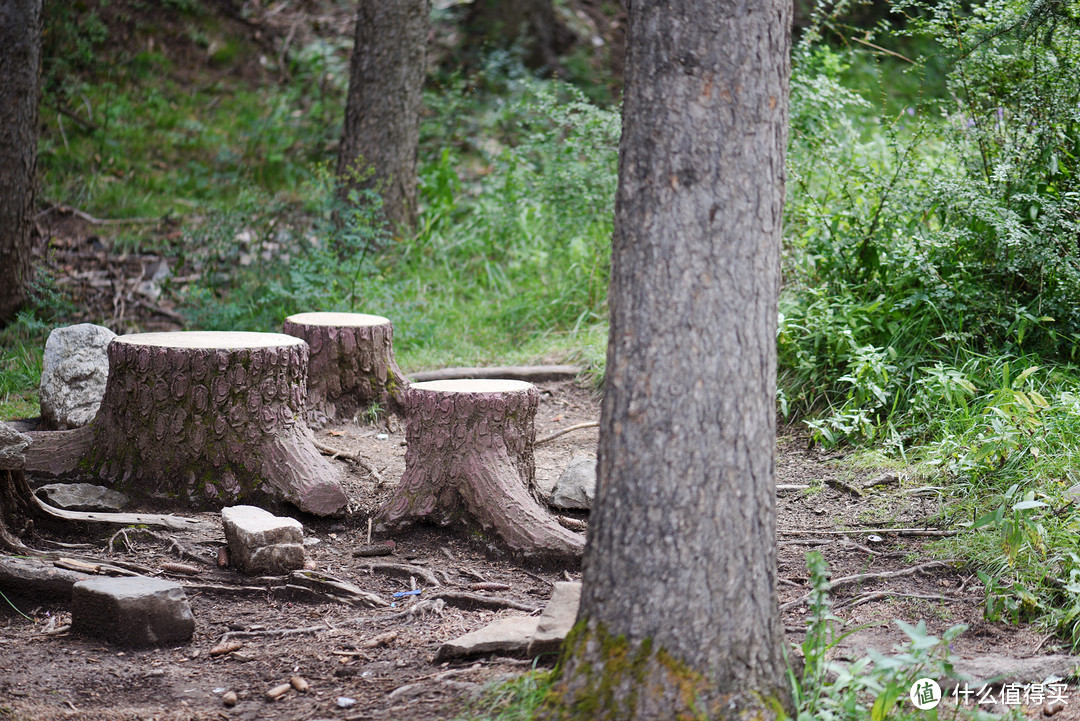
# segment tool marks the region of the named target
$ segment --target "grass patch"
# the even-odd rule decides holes
[[[528,721],[540,707],[551,686],[552,680],[552,671],[535,669],[516,678],[487,688],[479,699],[470,703],[466,712],[457,717],[458,721]]]

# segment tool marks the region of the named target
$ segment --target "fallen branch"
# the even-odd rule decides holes
[[[501,379],[534,382],[564,380],[572,380],[583,372],[582,368],[570,365],[542,365],[538,366],[506,366],[446,368],[409,374],[409,378],[414,382],[461,379]]]
[[[943,601],[952,601],[963,600],[957,598],[936,594],[924,594],[897,592],[881,591],[864,594],[855,598],[848,602],[839,604],[834,607],[834,610],[839,610],[851,608],[860,605],[877,600],[896,598],[910,598]]]
[[[98,226],[134,224],[141,224],[158,223],[162,218],[150,217],[117,218],[115,219],[99,219],[83,211],[73,207],[61,204],[57,204],[39,213],[39,217],[47,212],[52,211],[64,214],[71,214],[93,225]]]
[[[437,592],[429,596],[429,600],[441,599],[450,605],[469,610],[481,608],[497,610],[508,608],[532,613],[540,610],[538,607],[501,597],[487,596],[467,592],[446,590]]]
[[[381,607],[387,607],[391,604],[375,594],[363,590],[356,586],[341,579],[328,574],[305,570],[296,570],[290,574],[289,579],[292,583],[312,591],[326,594],[348,605],[361,605],[374,608]]]
[[[170,514],[166,515],[156,514],[91,512],[71,511],[54,507],[44,503],[34,494],[32,497],[42,511],[49,515],[63,520],[122,525],[145,525],[158,526],[176,530],[201,529],[206,525],[201,520],[184,518]]]
[[[889,528],[873,528],[838,530],[802,529],[782,530],[778,532],[782,535],[845,535],[876,534],[893,534],[903,536],[939,536],[944,537],[958,535],[958,531],[951,530],[908,528],[895,529]]]
[[[852,575],[835,579],[825,587],[826,592],[834,592],[845,587],[862,583],[868,581],[877,581],[906,576],[936,568],[947,567],[952,564],[959,562],[957,558],[939,561],[932,561],[896,571],[890,571],[872,572]],[[800,605],[810,598],[813,592],[808,592],[799,598],[781,605],[779,610],[783,612],[790,608]]]
[[[129,552],[134,550],[129,536],[136,533],[148,536],[169,546],[167,550],[176,552],[179,558],[196,562],[214,568],[218,565],[216,559],[208,559],[184,545],[178,540],[172,537],[166,536],[145,528],[122,528],[112,535],[107,544],[107,551],[112,554],[116,540],[121,537]]]
[[[835,478],[827,478],[823,480],[825,484],[833,488],[857,497],[861,497],[865,494],[860,489],[850,484]]]
[[[426,569],[410,564],[399,564],[387,562],[381,562],[367,561],[362,564],[370,569],[407,579],[411,577],[415,577],[420,579],[429,586],[436,587],[442,585],[438,578],[432,573]]]
[[[329,625],[324,625],[300,628],[280,629],[269,629],[249,631],[230,631],[225,633],[219,641],[219,645],[223,644],[233,638],[246,638],[272,636],[277,637],[293,635],[309,634],[333,630]]]
[[[599,427],[599,421],[590,421],[572,425],[536,440],[534,446],[543,444],[551,441],[565,434],[578,430]]]
[[[322,453],[331,457],[331,460],[339,458],[350,461],[364,469],[375,479],[377,487],[382,487],[386,482],[377,469],[368,461],[358,454],[351,453],[342,449],[337,449],[322,443],[316,439],[312,439],[314,446]]]

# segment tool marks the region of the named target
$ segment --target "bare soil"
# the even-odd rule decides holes
[[[367,521],[404,470],[404,434],[400,423],[392,418],[377,425],[343,423],[316,431],[322,443],[363,456],[387,482],[381,486],[365,469],[348,462],[348,489],[354,504],[347,519],[329,520],[299,515],[309,539],[308,556],[319,569],[393,601],[392,593],[411,589],[410,579],[367,568],[368,560],[416,564],[442,577],[442,585],[396,601],[394,608],[366,609],[289,596],[278,579],[242,578],[231,569],[206,568],[196,577],[161,571],[163,563],[182,561],[162,540],[134,533],[117,540],[114,558],[142,564],[186,585],[198,628],[190,644],[144,651],[116,648],[98,640],[49,631],[66,624],[70,616],[65,601],[11,598],[30,621],[5,604],[0,611],[0,717],[41,719],[440,719],[456,717],[485,685],[512,677],[530,667],[527,659],[490,658],[434,663],[439,644],[520,610],[445,606],[438,612],[408,613],[428,595],[452,589],[509,599],[539,610],[549,597],[554,581],[580,578],[577,568],[535,567],[508,556],[478,534],[424,526],[382,537],[396,542],[394,556],[375,559],[353,557],[353,550],[367,542]],[[780,603],[797,602],[809,589],[804,555],[811,547],[827,557],[834,578],[859,573],[902,570],[933,560],[933,536],[903,535],[889,529],[921,529],[937,512],[941,497],[903,492],[906,481],[858,496],[848,490],[882,473],[878,469],[852,468],[842,456],[807,450],[804,438],[790,433],[778,442],[777,483],[811,485],[809,490],[780,493],[778,504]],[[867,582],[835,593],[838,616],[866,627],[837,651],[840,658],[859,658],[869,646],[885,652],[905,639],[891,620],[924,621],[936,634],[960,622],[971,627],[954,645],[954,655],[1004,654],[1019,658],[1052,652],[1056,643],[1036,630],[983,621],[982,588],[972,571],[947,563],[923,573]],[[592,391],[565,382],[543,384],[536,436],[599,417],[599,403]],[[594,428],[569,433],[536,448],[537,485],[550,485],[575,454],[595,454],[598,435]],[[34,539],[40,547],[107,559],[106,545],[115,528],[69,528]],[[212,559],[224,541],[213,514],[206,514],[215,531],[175,533],[182,543]],[[782,614],[791,644],[802,643],[806,604],[795,603]],[[266,691],[299,675],[311,683],[308,692],[288,691],[276,701],[266,700]],[[227,632],[248,632],[239,651],[215,657],[210,653]],[[472,590],[481,579],[510,587],[496,592]],[[364,642],[394,631],[385,645],[365,649]],[[236,691],[240,701],[231,709],[222,702],[226,691]],[[1080,719],[1080,703],[1055,717]],[[228,593],[206,589],[211,586],[259,588]],[[338,708],[339,697],[356,700],[350,708]]]

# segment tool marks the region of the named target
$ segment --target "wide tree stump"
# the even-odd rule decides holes
[[[513,551],[530,556],[574,557],[582,554],[585,538],[562,527],[539,505],[528,490],[536,470],[533,457],[534,421],[540,395],[531,383],[508,380],[449,380],[411,384],[404,394],[407,445],[406,470],[391,499],[380,510],[375,519],[383,528],[426,519],[445,526],[470,520],[485,530],[492,532]]]
[[[396,364],[392,346],[393,330],[391,322],[386,317],[357,313],[310,312],[292,315],[285,319],[283,332],[306,341],[310,348],[307,393],[308,421],[316,424],[339,418],[351,418],[356,412],[378,404],[391,410],[400,411],[403,391],[409,383]]]
[[[73,431],[32,434],[34,442],[27,451],[26,468],[61,475],[77,471],[105,479],[132,497],[214,509],[243,502],[257,505],[285,500],[304,511],[321,515],[343,514],[348,502],[335,468],[316,450],[304,419],[308,349],[303,340],[284,334],[227,332],[165,332],[119,336],[108,345],[109,378],[99,412],[89,426]]]

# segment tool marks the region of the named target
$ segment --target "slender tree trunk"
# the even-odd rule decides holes
[[[32,276],[32,236],[37,150],[37,132],[41,54],[42,0],[0,0],[0,325],[10,320],[26,301]]]
[[[573,33],[557,19],[552,0],[474,0],[464,21],[465,32],[473,42],[477,40],[489,47],[508,49],[516,45],[524,50],[523,63],[532,68],[545,68],[553,73],[559,69],[558,55],[572,44],[574,39]]]
[[[636,0],[630,4],[627,75],[613,250],[610,331],[600,439],[598,492],[584,561],[582,598],[577,626],[565,646],[560,676],[545,714],[548,718],[657,719],[705,716],[711,719],[776,717],[776,705],[789,706],[777,598],[774,502],[775,350],[789,66],[790,3],[779,0],[689,0],[679,3]]]
[[[394,225],[411,227],[416,221],[417,149],[428,30],[429,0],[397,0],[391,2],[360,0],[350,70],[350,78],[343,132],[339,152],[337,172],[346,188],[373,188],[380,193],[387,218]]]

